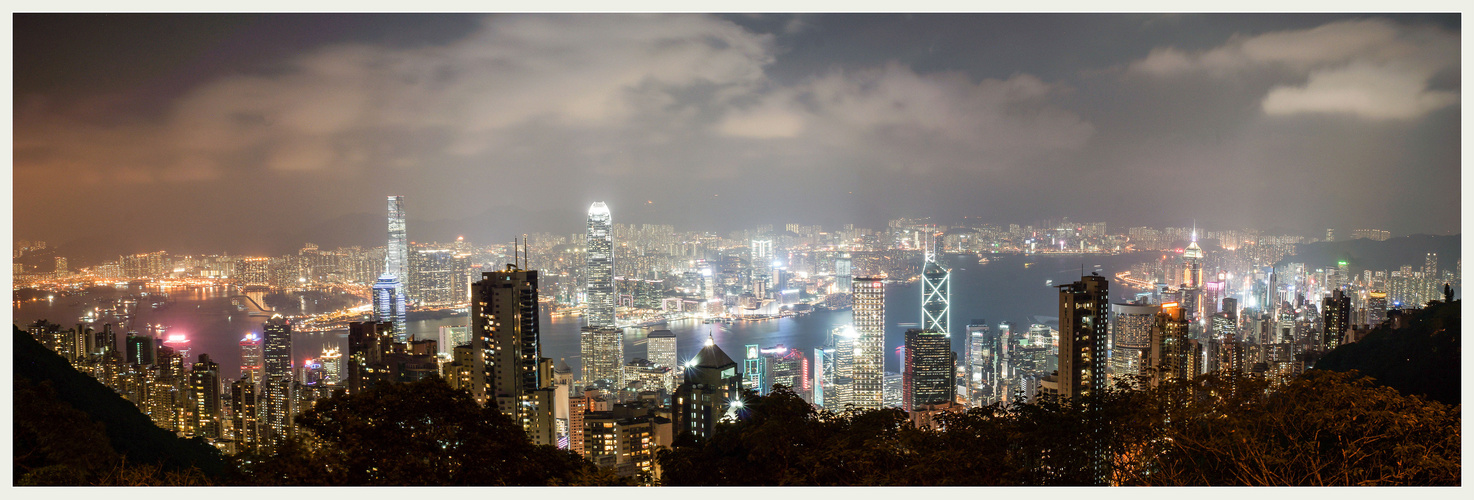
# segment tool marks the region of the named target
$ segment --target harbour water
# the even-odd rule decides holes
[[[963,258],[951,259],[951,329],[954,350],[961,354],[965,348],[965,326],[975,319],[983,319],[995,327],[1005,320],[1026,329],[1036,316],[1054,317],[1059,303],[1054,285],[1069,283],[1094,270],[1109,278],[1133,264],[1160,257],[1156,252],[1118,255],[1025,256],[1021,255],[990,256],[987,265]],[[135,329],[143,333],[147,324],[168,324],[170,334],[182,334],[189,338],[191,363],[202,352],[221,365],[222,378],[238,379],[240,358],[239,340],[248,332],[260,333],[265,316],[252,316],[236,307],[229,298],[240,291],[223,287],[161,290],[134,286],[127,289],[95,288],[85,294],[13,303],[13,322],[22,328],[40,318],[68,327],[74,327],[83,313],[110,299],[149,292],[152,299],[167,291],[169,304],[156,309],[141,301],[134,321]],[[825,345],[830,329],[849,323],[853,314],[847,311],[818,311],[803,316],[721,325],[688,320],[651,328],[625,329],[625,358],[645,357],[645,336],[653,329],[670,329],[677,337],[679,359],[694,356],[709,337],[736,359],[747,344],[796,348],[812,359],[813,349]],[[920,321],[920,283],[891,283],[887,288],[886,313],[886,370],[900,371],[895,349],[902,344],[904,331]],[[550,317],[543,312],[541,338],[543,356],[567,363],[579,373],[579,334],[582,318],[575,316]],[[346,354],[346,331],[293,334],[294,361],[317,357],[324,347],[338,347]],[[416,338],[437,338],[439,326],[467,325],[469,317],[461,316],[411,320],[406,327]],[[294,293],[289,307],[311,313],[340,305],[341,297]],[[1117,302],[1138,292],[1112,280],[1112,299]]]

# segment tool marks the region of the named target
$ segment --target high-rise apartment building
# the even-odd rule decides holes
[[[853,322],[858,335],[852,378],[852,403],[859,409],[879,409],[883,406],[885,309],[885,291],[883,279],[875,277],[858,277],[853,279]]]
[[[262,399],[263,415],[263,442],[274,446],[283,439],[291,435],[292,417],[294,413],[292,387],[293,387],[291,326],[288,320],[278,314],[267,320],[263,328],[264,344],[264,358]]]
[[[219,365],[211,360],[208,354],[200,354],[197,362],[192,365],[190,375],[190,392],[193,403],[194,435],[212,439],[223,437],[221,431],[221,385],[219,375]]]
[[[1108,282],[1104,277],[1093,275],[1083,277],[1075,283],[1059,286],[1059,392],[1062,397],[1069,398],[1078,395],[1084,396],[1107,387],[1108,335],[1110,307],[1109,303]]]
[[[552,359],[541,357],[538,293],[538,271],[519,269],[510,264],[506,270],[483,273],[482,279],[472,285],[472,350],[473,354],[472,397],[485,405],[495,405],[505,415],[518,422],[535,444],[556,445],[553,389],[554,383]]]
[[[235,440],[240,449],[247,451],[253,451],[259,443],[260,438],[259,429],[259,411],[256,385],[249,380],[243,378],[231,383],[231,410],[232,426]]]
[[[1334,290],[1331,296],[1323,298],[1321,310],[1324,328],[1320,339],[1319,346],[1322,350],[1328,351],[1334,349],[1342,343],[1345,333],[1350,328],[1351,298],[1340,290]]]
[[[902,408],[909,412],[927,405],[951,403],[955,400],[956,385],[954,379],[956,356],[952,350],[950,336],[943,332],[917,329],[908,329],[905,334],[905,342],[902,390]]]
[[[349,393],[356,394],[369,388],[379,377],[379,371],[385,358],[389,355],[395,342],[393,322],[350,322],[349,326],[348,343],[348,363],[345,383]]]

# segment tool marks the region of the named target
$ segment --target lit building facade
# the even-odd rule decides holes
[[[905,358],[902,375],[902,408],[909,413],[926,405],[947,404],[955,401],[955,373],[956,355],[952,350],[950,336],[943,332],[917,329],[910,329],[905,332]]]
[[[291,324],[278,314],[267,320],[263,328],[264,344],[264,359],[262,400],[263,412],[263,441],[274,446],[291,434],[293,407],[293,388]]]
[[[884,380],[885,289],[883,279],[874,277],[858,277],[853,279],[853,322],[858,335],[852,378],[852,403],[859,409],[878,409],[883,408]]]
[[[595,202],[590,207],[588,212],[586,242],[586,310],[584,315],[587,321],[586,326],[595,329],[616,327],[613,276],[614,271],[613,252],[613,234],[610,209],[602,202]]]
[[[1107,387],[1108,335],[1110,306],[1109,301],[1108,282],[1104,277],[1093,275],[1083,277],[1075,283],[1059,286],[1059,343],[1058,348],[1059,392],[1062,397],[1086,396]]]
[[[538,292],[538,271],[518,269],[509,265],[507,270],[483,273],[483,279],[472,285],[472,350],[473,354],[472,397],[485,405],[495,405],[505,415],[520,423],[534,443],[542,445],[556,445],[553,389],[554,381],[552,360],[541,356]]]

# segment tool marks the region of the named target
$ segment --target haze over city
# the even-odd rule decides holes
[[[14,235],[108,255],[136,251],[275,252],[313,241],[325,246],[369,244],[384,193],[404,194],[418,240],[505,241],[512,233],[577,231],[589,200],[606,200],[624,222],[673,224],[684,230],[729,230],[766,223],[867,224],[905,216],[1010,224],[1086,214],[1114,225],[1252,227],[1313,235],[1324,228],[1387,227],[1397,235],[1456,233],[1459,223],[1459,21],[1457,15],[369,15],[17,15],[15,36]]]
[[[11,420],[14,485],[331,486],[950,486],[1461,485],[1461,13],[1445,14],[817,14],[14,14]]]

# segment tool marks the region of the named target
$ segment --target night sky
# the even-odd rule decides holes
[[[382,245],[385,195],[405,195],[411,240],[501,242],[523,232],[579,233],[589,203],[606,200],[617,223],[667,223],[683,230],[729,230],[765,224],[879,225],[900,215],[1021,224],[1056,217],[1130,225],[1283,228],[1310,234],[1327,227],[1388,229],[1395,235],[1457,233],[1460,225],[1460,23],[1454,15],[491,15],[16,15],[14,21],[14,237],[111,251],[248,252],[304,243]]]

